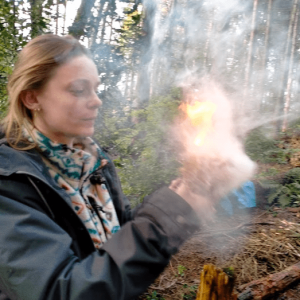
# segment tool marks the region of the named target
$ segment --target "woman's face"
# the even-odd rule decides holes
[[[74,138],[79,137],[84,137],[93,135],[94,131],[94,125],[101,102],[96,93],[99,82],[97,70],[95,65],[92,60],[85,56],[81,56],[73,58],[57,68],[54,74],[42,90],[36,93],[36,99],[39,111],[36,110],[33,122],[37,129],[49,138],[54,141],[72,146]]]

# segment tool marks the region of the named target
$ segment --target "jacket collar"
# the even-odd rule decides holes
[[[24,172],[25,173],[33,173],[33,175],[38,175],[35,173],[43,173],[45,168],[42,159],[36,150],[34,149],[24,151],[15,149],[11,147],[7,144],[6,139],[2,139],[0,142],[0,175],[8,176],[14,173]]]
[[[2,139],[0,142],[0,176],[9,176],[13,174],[22,174],[34,177],[39,180],[42,181],[59,194],[70,206],[72,202],[65,200],[69,198],[65,191],[58,186],[54,181],[47,169],[40,155],[37,150],[33,149],[24,151],[20,150],[16,150],[8,145],[6,139]]]

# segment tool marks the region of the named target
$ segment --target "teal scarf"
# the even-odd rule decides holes
[[[66,145],[57,143],[52,141],[36,129],[32,129],[33,133],[44,162],[50,174],[56,183],[67,192],[71,199],[73,208],[86,227],[92,239],[96,249],[99,249],[112,235],[120,229],[118,218],[111,198],[106,186],[105,182],[95,183],[91,183],[90,177],[107,163],[101,150],[91,138],[83,138],[71,148]],[[34,141],[26,131],[25,134],[30,141]]]

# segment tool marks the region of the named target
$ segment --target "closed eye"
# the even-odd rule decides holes
[[[83,89],[78,89],[74,90],[71,90],[71,93],[75,96],[82,96],[84,94],[85,90]]]

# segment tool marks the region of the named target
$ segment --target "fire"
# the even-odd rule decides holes
[[[194,141],[195,145],[199,146],[203,145],[203,144],[208,133],[212,126],[212,117],[215,111],[217,106],[214,103],[210,102],[202,102],[196,101],[193,105],[185,104],[182,105],[181,108],[184,112],[185,111],[194,128],[198,131],[196,137]]]
[[[183,91],[184,98],[180,108],[182,114],[174,125],[174,144],[179,146],[179,161],[181,164],[180,172],[183,183],[188,187],[192,194],[197,195],[202,216],[207,219],[212,212],[212,206],[233,189],[238,188],[240,184],[250,179],[253,175],[255,171],[255,165],[245,153],[244,148],[240,141],[235,134],[231,103],[222,90],[212,83],[206,83],[202,81],[198,90],[195,84],[187,86]]]

